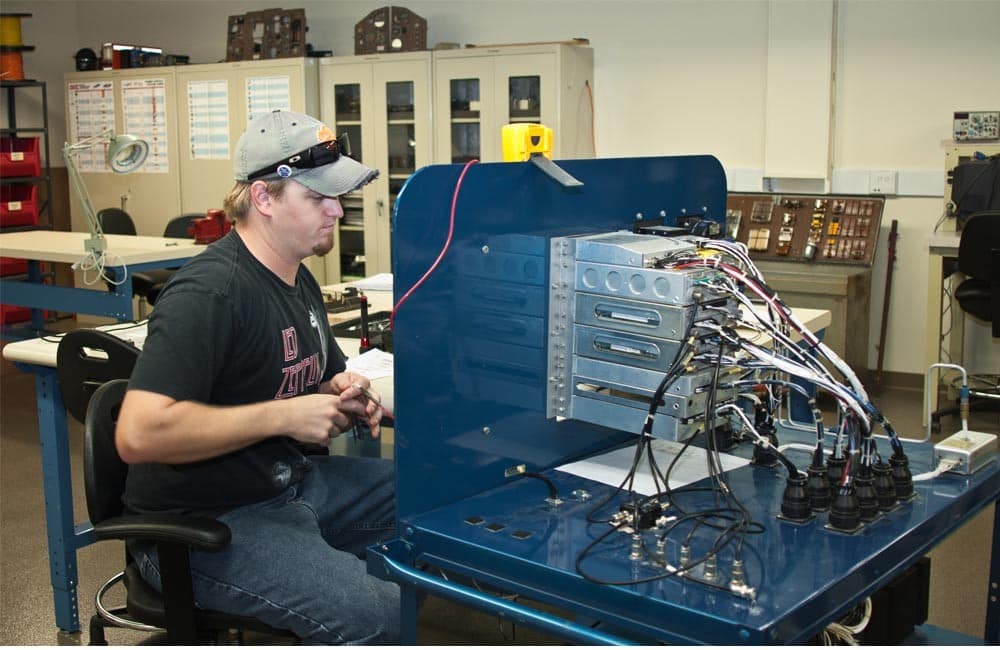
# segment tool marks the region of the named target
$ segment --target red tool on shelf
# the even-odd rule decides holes
[[[205,217],[197,218],[193,218],[188,229],[188,234],[194,238],[197,244],[208,244],[220,238],[230,231],[232,227],[231,223],[226,219],[224,211],[219,209],[209,209]]]

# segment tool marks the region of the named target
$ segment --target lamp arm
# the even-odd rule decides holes
[[[85,243],[85,249],[89,252],[99,256],[106,248],[106,242],[102,228],[97,218],[90,195],[82,178],[75,160],[75,153],[101,142],[102,134],[73,145],[66,143],[63,148],[63,156],[66,166],[70,184],[83,212],[87,224],[90,237]]]

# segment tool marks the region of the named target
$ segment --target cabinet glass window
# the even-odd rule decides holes
[[[460,118],[469,118],[478,119],[480,115],[480,79],[452,79],[450,83],[450,99],[451,115],[453,119]]]
[[[464,163],[480,157],[480,125],[477,121],[473,123],[452,123],[451,128],[451,163]]]
[[[390,82],[386,84],[386,95],[388,123],[387,128],[388,154],[388,168],[390,179],[395,175],[410,175],[416,170],[416,148],[414,118],[414,82]]]
[[[413,82],[390,82],[386,84],[387,110],[389,120],[398,119],[413,119],[414,113],[414,86]]]
[[[415,153],[414,124],[388,124],[388,164],[390,177],[396,174],[410,175],[415,171]]]
[[[524,76],[510,77],[508,99],[510,122],[538,122],[541,114],[540,97],[540,76]]]
[[[362,130],[360,124],[348,124],[338,123],[337,126],[338,139],[345,140],[350,147],[342,150],[355,160],[363,163],[362,152]],[[342,141],[341,145],[346,144]],[[346,138],[342,137],[346,134]]]
[[[338,136],[346,133],[350,148],[350,156],[359,162],[364,162],[362,158],[363,147],[361,121],[361,84],[354,84],[338,84],[334,85],[335,109],[335,122],[333,126]]]
[[[335,109],[336,121],[339,123],[343,121],[360,121],[361,117],[361,89],[360,84],[337,84],[335,87]]]

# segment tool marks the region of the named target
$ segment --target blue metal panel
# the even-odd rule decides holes
[[[707,156],[559,161],[570,174],[584,182],[582,187],[565,189],[530,163],[476,164],[469,168],[458,197],[453,240],[439,267],[395,315],[395,426],[399,514],[403,518],[501,484],[507,467],[523,463],[530,469],[543,468],[619,443],[632,435],[591,425],[566,427],[544,417],[549,237],[629,228],[640,214],[644,220],[663,215],[668,226],[684,215],[702,213],[723,224],[726,198],[725,175],[717,159]],[[415,284],[434,261],[447,237],[452,196],[462,165],[424,167],[409,179],[395,203],[393,253],[396,300]]]

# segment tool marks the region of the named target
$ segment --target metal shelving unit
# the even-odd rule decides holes
[[[44,198],[38,198],[36,223],[8,226],[0,224],[0,232],[13,232],[42,229],[52,229],[52,180],[50,170],[50,143],[47,104],[47,90],[45,82],[30,80],[19,80],[15,81],[0,81],[0,90],[4,99],[7,122],[5,128],[0,129],[0,137],[26,137],[41,136],[41,170],[39,176],[0,176],[0,186],[44,186]],[[18,123],[17,102],[27,93],[38,93],[40,104],[41,125],[24,126]],[[54,278],[54,273],[49,269],[43,269],[40,263],[28,260],[25,276],[34,283]],[[32,308],[31,313],[30,329],[34,332],[42,330],[44,326],[43,311]],[[8,332],[4,331],[4,338],[8,338]],[[0,321],[5,329],[7,324]],[[17,277],[16,274],[7,277]]]

